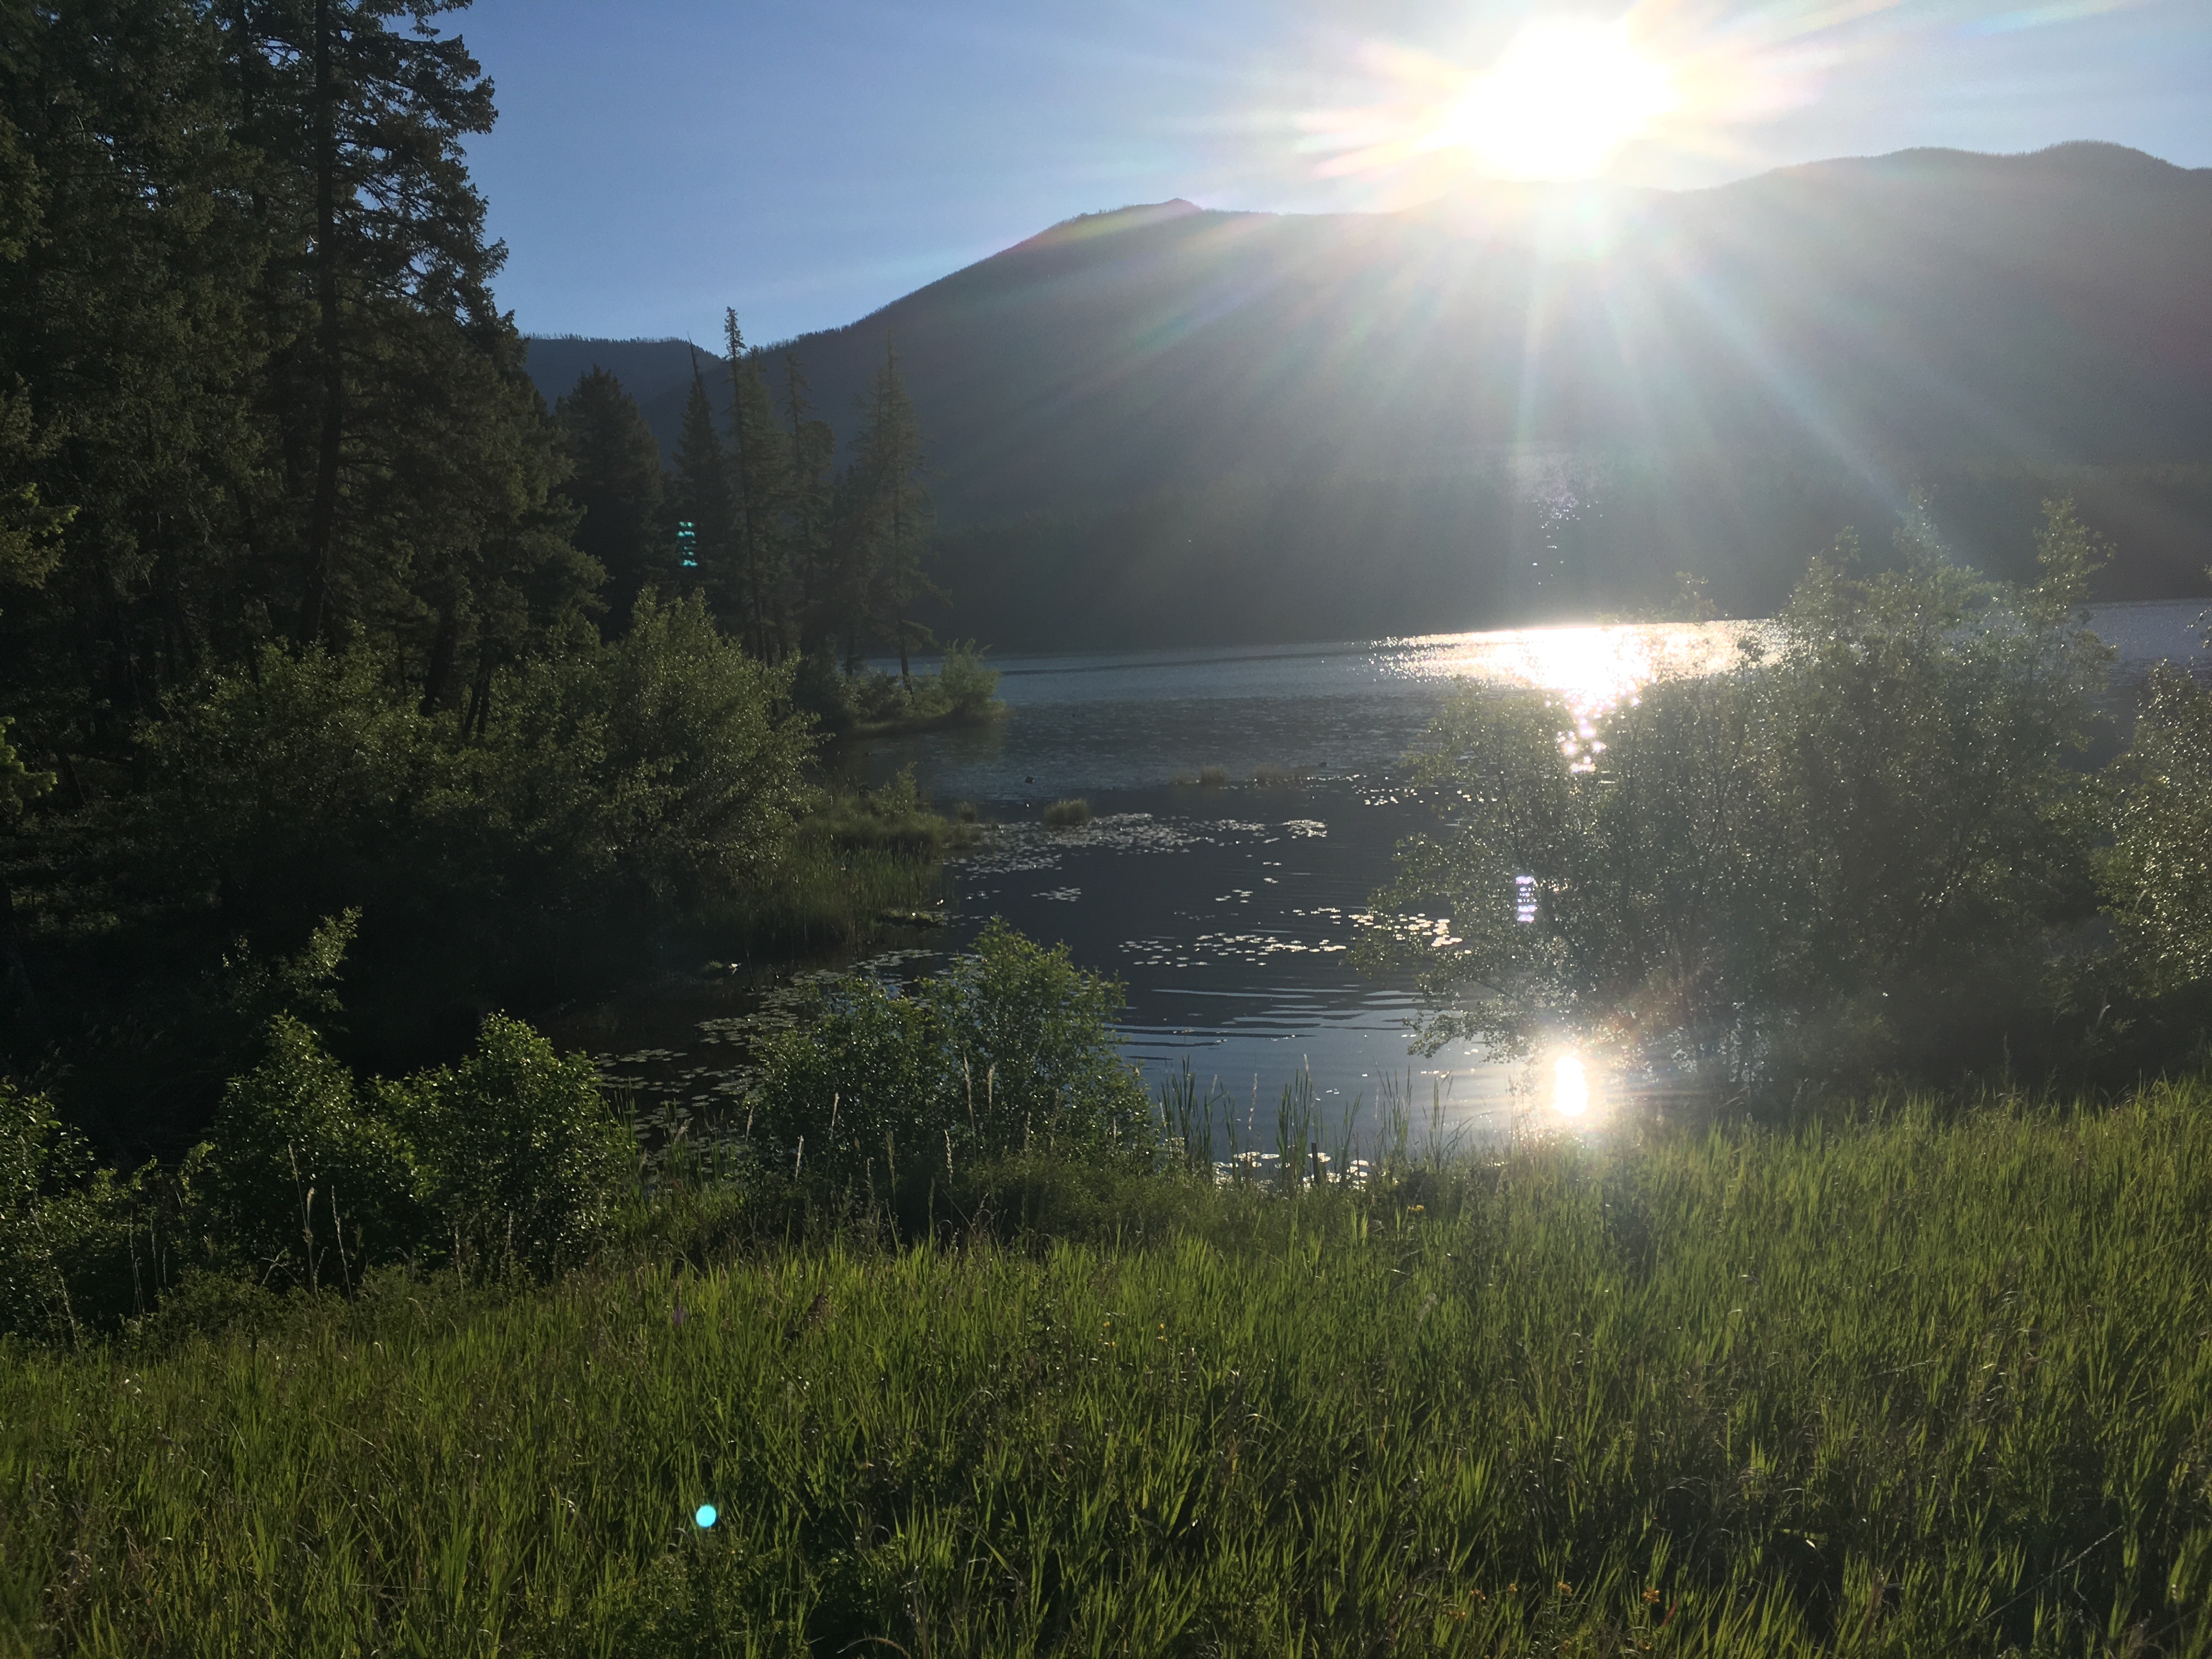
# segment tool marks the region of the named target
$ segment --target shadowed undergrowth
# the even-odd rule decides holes
[[[386,1276],[354,1302],[232,1295],[222,1334],[209,1308],[107,1347],[0,1360],[0,1623],[15,1652],[831,1653],[872,1637],[908,1651],[2033,1654],[2203,1651],[2212,1561],[2212,1363],[2203,1346],[2212,1256],[2212,1088],[2163,1085],[2102,1115],[2001,1103],[1954,1119],[1906,1106],[1826,1128],[1522,1147],[1491,1164],[1406,1167],[1370,1190],[1267,1191],[1013,1164],[972,1171],[929,1200],[957,1243],[904,1249],[849,1212],[805,1211],[787,1183],[663,1194],[626,1260],[533,1291]]]

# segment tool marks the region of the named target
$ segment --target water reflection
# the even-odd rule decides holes
[[[1578,1121],[1588,1112],[1590,1103],[1590,1092],[1584,1064],[1578,1056],[1570,1054],[1559,1057],[1554,1061],[1553,1102],[1555,1111],[1564,1118]]]
[[[908,764],[938,802],[973,801],[1002,826],[992,845],[948,871],[954,927],[899,941],[907,950],[880,960],[886,973],[922,969],[958,948],[994,914],[1127,983],[1127,1051],[1156,1083],[1189,1062],[1203,1083],[1215,1079],[1265,1123],[1282,1088],[1307,1066],[1327,1133],[1362,1099],[1370,1116],[1391,1079],[1423,1105],[1438,1103],[1443,1132],[1478,1137],[1549,1101],[1558,1120],[1603,1113],[1603,1083],[1579,1056],[1553,1056],[1531,1074],[1494,1065],[1465,1043],[1409,1058],[1407,1024],[1420,1010],[1411,981],[1366,979],[1349,966],[1361,916],[1404,837],[1434,827],[1399,766],[1461,682],[1539,687],[1562,694],[1577,716],[1573,738],[1595,743],[1601,715],[1657,678],[1725,667],[1761,625],[1725,623],[1529,629],[1285,648],[1000,659],[1010,717],[988,727],[854,745],[842,762],[859,780],[881,782]],[[661,1019],[627,1013],[602,1036],[584,1036],[647,1100],[699,1105],[742,1094],[741,1060],[753,1022],[787,1022],[783,1000],[714,1020],[671,1002]],[[2119,647],[2123,681],[2160,656],[2190,656],[2198,604],[2100,611],[2096,626]],[[1038,820],[1044,802],[1085,795],[1098,816],[1081,830],[1048,830]],[[1261,768],[1308,769],[1309,779],[1277,787],[1254,782]],[[1222,768],[1227,787],[1170,786],[1170,779]]]
[[[1729,621],[1688,624],[1623,624],[1429,636],[1384,643],[1390,671],[1413,678],[1517,685],[1558,692],[1584,722],[1594,720],[1656,679],[1712,673],[1735,661],[1746,640],[1764,636],[1767,623]]]

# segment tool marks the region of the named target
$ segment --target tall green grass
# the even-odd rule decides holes
[[[983,832],[975,823],[950,822],[921,800],[910,770],[876,791],[828,790],[799,823],[772,870],[702,918],[696,928],[705,942],[770,960],[805,956],[866,939],[884,918],[927,910],[944,897],[942,860],[945,852],[972,844]]]
[[[1085,1195],[1066,1171],[1002,1170],[943,1195],[958,1243],[902,1249],[860,1224],[803,1225],[672,1268],[644,1257],[531,1292],[386,1278],[354,1304],[297,1299],[221,1335],[146,1334],[133,1346],[0,1358],[0,1651],[88,1654],[899,1653],[2199,1654],[2212,1647],[2212,1086],[2160,1086],[2103,1114],[1999,1102],[1956,1118],[1906,1105],[1837,1127],[1521,1146],[1481,1163],[1401,1164],[1390,1181],[1286,1191],[1159,1177]],[[1012,1224],[1025,1182],[1057,1239]]]

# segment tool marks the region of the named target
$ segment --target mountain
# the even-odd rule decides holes
[[[2080,143],[2014,157],[1931,149],[1792,167],[1711,190],[1671,192],[1495,186],[1410,213],[1304,216],[1209,211],[1180,201],[1070,220],[842,328],[792,341],[833,421],[848,411],[893,339],[930,439],[952,627],[1007,645],[1347,636],[1630,608],[1693,569],[1733,611],[1765,611],[1845,524],[1880,550],[1917,486],[1965,558],[2017,571],[2039,500],[2067,490],[2121,546],[2109,597],[2200,592],[2212,552],[2212,294],[2202,257],[2212,224],[2212,169],[2186,170],[2119,146]],[[597,349],[670,438],[690,368],[680,343],[545,341],[532,355],[549,392]]]

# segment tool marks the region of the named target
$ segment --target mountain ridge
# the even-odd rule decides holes
[[[1448,610],[1458,626],[1565,605],[1623,605],[1680,568],[1711,573],[1737,610],[1771,605],[1808,554],[1848,523],[1879,547],[1917,486],[1930,486],[1976,562],[2016,565],[2035,495],[2068,474],[2124,552],[2114,598],[2200,591],[2212,513],[2198,471],[2212,462],[2212,295],[2197,271],[2212,220],[2212,174],[2115,145],[2081,140],[2014,156],[1930,148],[1811,162],[1689,192],[1499,185],[1389,215],[1283,215],[1206,210],[1182,198],[1078,216],[930,283],[855,322],[766,348],[800,355],[823,411],[848,433],[853,404],[894,340],[931,444],[951,587],[998,637],[1032,644],[1060,623],[1024,623],[995,597],[1018,589],[1049,610],[1043,569],[1093,598],[1075,624],[1116,640],[1158,637],[1165,592],[1117,602],[1113,576],[1179,544],[1224,603],[1229,580],[1302,581],[1332,608],[1272,614],[1268,636],[1312,636],[1347,604],[1370,626]],[[688,347],[633,346],[647,416],[668,441],[690,382]],[[1347,596],[1314,535],[1282,518],[1294,499],[1307,525],[1337,525],[1339,564],[1400,571],[1396,597]],[[532,369],[568,378],[591,343],[533,344]]]

